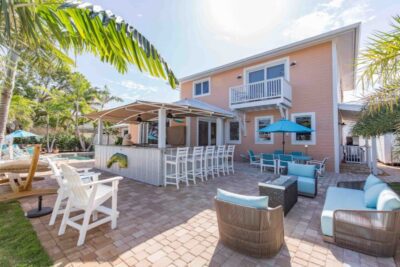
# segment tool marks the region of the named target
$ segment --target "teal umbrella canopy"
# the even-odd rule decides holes
[[[40,137],[40,136],[33,133],[22,130],[17,130],[10,134],[5,137],[7,141],[8,140],[15,138],[21,138],[36,137]]]
[[[279,132],[286,133],[284,132],[299,133],[309,133],[314,131],[314,130],[291,121],[284,119],[282,119],[265,127],[257,131],[261,132],[265,132],[270,133]]]
[[[265,127],[257,131],[259,132],[272,133],[282,133],[282,142],[283,154],[285,151],[285,140],[284,133],[310,133],[314,131],[314,130],[296,123],[285,119],[282,119]]]

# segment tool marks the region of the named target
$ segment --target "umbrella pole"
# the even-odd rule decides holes
[[[284,132],[282,132],[282,140],[283,154],[285,154],[285,139]]]

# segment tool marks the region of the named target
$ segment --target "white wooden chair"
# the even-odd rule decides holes
[[[68,188],[66,185],[67,180],[63,179],[62,171],[51,158],[48,157],[47,160],[50,167],[53,173],[53,176],[56,180],[58,184],[59,188],[57,191],[57,197],[52,213],[49,223],[49,225],[54,225],[56,219],[59,214],[63,214],[65,210],[61,207],[66,205],[66,201],[68,197]],[[100,173],[89,172],[92,168],[85,168],[81,169],[74,169],[78,172],[81,171],[79,174],[82,181],[88,183],[88,182],[97,181]]]
[[[272,168],[274,172],[274,174],[278,174],[278,160],[274,158],[274,155],[272,154],[261,154],[260,163],[260,168],[262,173],[266,168]]]
[[[229,175],[231,169],[232,173],[234,173],[234,157],[235,145],[228,145],[225,155],[225,166],[227,174]]]
[[[215,154],[215,146],[207,146],[205,150],[204,159],[204,175],[207,181],[208,174],[209,175],[211,175],[213,179],[214,178],[215,178],[214,170]]]
[[[67,225],[79,230],[79,238],[77,244],[77,246],[84,244],[87,231],[105,223],[111,222],[111,228],[114,229],[117,227],[117,219],[118,215],[117,206],[117,202],[118,182],[123,179],[120,176],[107,179],[84,183],[83,182],[79,174],[71,167],[63,163],[61,167],[64,179],[67,181],[68,193],[69,195],[67,204],[58,235],[64,235]],[[100,212],[106,214],[107,216],[90,223],[90,217],[93,212]],[[83,213],[70,218],[71,209],[82,210]],[[103,204],[110,199],[111,197],[111,209],[103,205]],[[76,223],[82,219],[83,219],[82,224]],[[104,184],[111,183],[111,187]]]
[[[176,155],[164,155],[164,185],[165,187],[169,184],[177,185],[176,186],[178,190],[180,181],[185,182],[187,186],[189,185],[188,178],[188,157],[189,147],[185,147],[181,148],[177,148]]]
[[[204,182],[203,171],[203,152],[204,148],[202,147],[195,147],[194,146],[192,155],[188,158],[188,179],[192,181],[195,185],[196,183],[196,177],[200,178],[202,182],[203,180]]]
[[[215,154],[215,163],[214,168],[218,176],[220,176],[221,171],[224,176],[225,174],[225,145],[219,145],[221,146],[217,146],[217,150]]]

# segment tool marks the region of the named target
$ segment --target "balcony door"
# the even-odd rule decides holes
[[[216,122],[212,120],[200,119],[198,121],[198,133],[197,131],[198,139],[198,145],[201,146],[216,145]]]
[[[252,98],[257,98],[272,97],[279,94],[280,96],[280,92],[276,91],[281,86],[275,82],[267,82],[267,87],[265,91],[265,85],[264,81],[274,79],[281,77],[285,77],[285,63],[278,63],[280,64],[269,65],[263,66],[259,68],[252,69],[247,71],[248,92]]]

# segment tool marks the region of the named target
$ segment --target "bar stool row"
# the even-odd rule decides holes
[[[179,189],[179,183],[184,182],[188,186],[190,180],[196,185],[196,179],[200,179],[202,181],[206,181],[210,177],[214,178],[222,173],[223,175],[230,174],[230,172],[234,173],[234,155],[235,145],[222,145],[220,146],[210,146],[204,147],[200,146],[191,148],[187,147],[177,148],[175,154],[166,154],[164,157],[164,187],[169,184],[176,185],[177,189]]]

